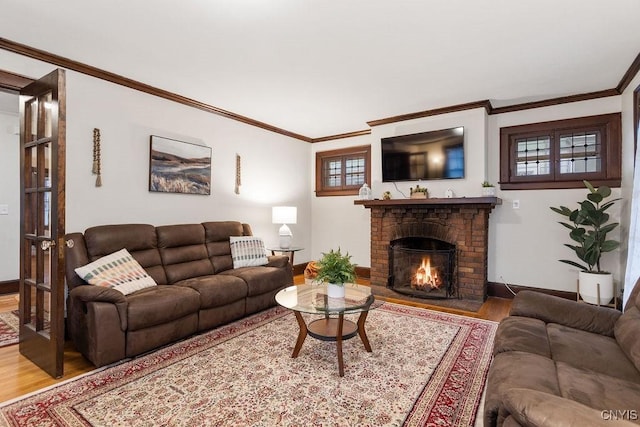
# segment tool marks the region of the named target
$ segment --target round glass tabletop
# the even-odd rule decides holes
[[[370,287],[366,286],[349,283],[345,284],[345,297],[341,298],[337,298],[329,297],[327,293],[327,284],[322,283],[318,284],[307,284],[290,286],[278,292],[275,297],[277,304],[295,311],[313,314],[337,314],[342,313],[346,314],[367,311],[377,308],[383,304],[383,301],[379,301],[375,299]]]

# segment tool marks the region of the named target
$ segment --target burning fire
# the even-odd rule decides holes
[[[438,276],[437,268],[431,268],[430,258],[426,257],[422,259],[422,261],[415,274],[411,282],[412,287],[420,289],[424,289],[428,288],[433,289],[437,289],[441,286],[441,281]]]

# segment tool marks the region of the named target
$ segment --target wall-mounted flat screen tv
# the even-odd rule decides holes
[[[384,182],[419,180],[450,179],[464,178],[465,174],[464,147],[464,126],[455,128],[425,132],[414,134],[390,137],[381,139],[382,163],[382,177]]]

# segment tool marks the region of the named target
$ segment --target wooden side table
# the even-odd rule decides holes
[[[274,247],[270,247],[266,249],[272,252],[270,253],[275,256],[276,252],[278,252],[284,254],[288,254],[289,261],[290,261],[293,267],[294,264],[294,256],[295,252],[300,251],[304,249],[303,247],[292,247],[286,248]]]

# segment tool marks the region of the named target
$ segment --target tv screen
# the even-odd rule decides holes
[[[381,139],[382,163],[382,174],[383,182],[418,180],[451,179],[465,178],[464,145],[464,126],[454,128],[386,138]]]

